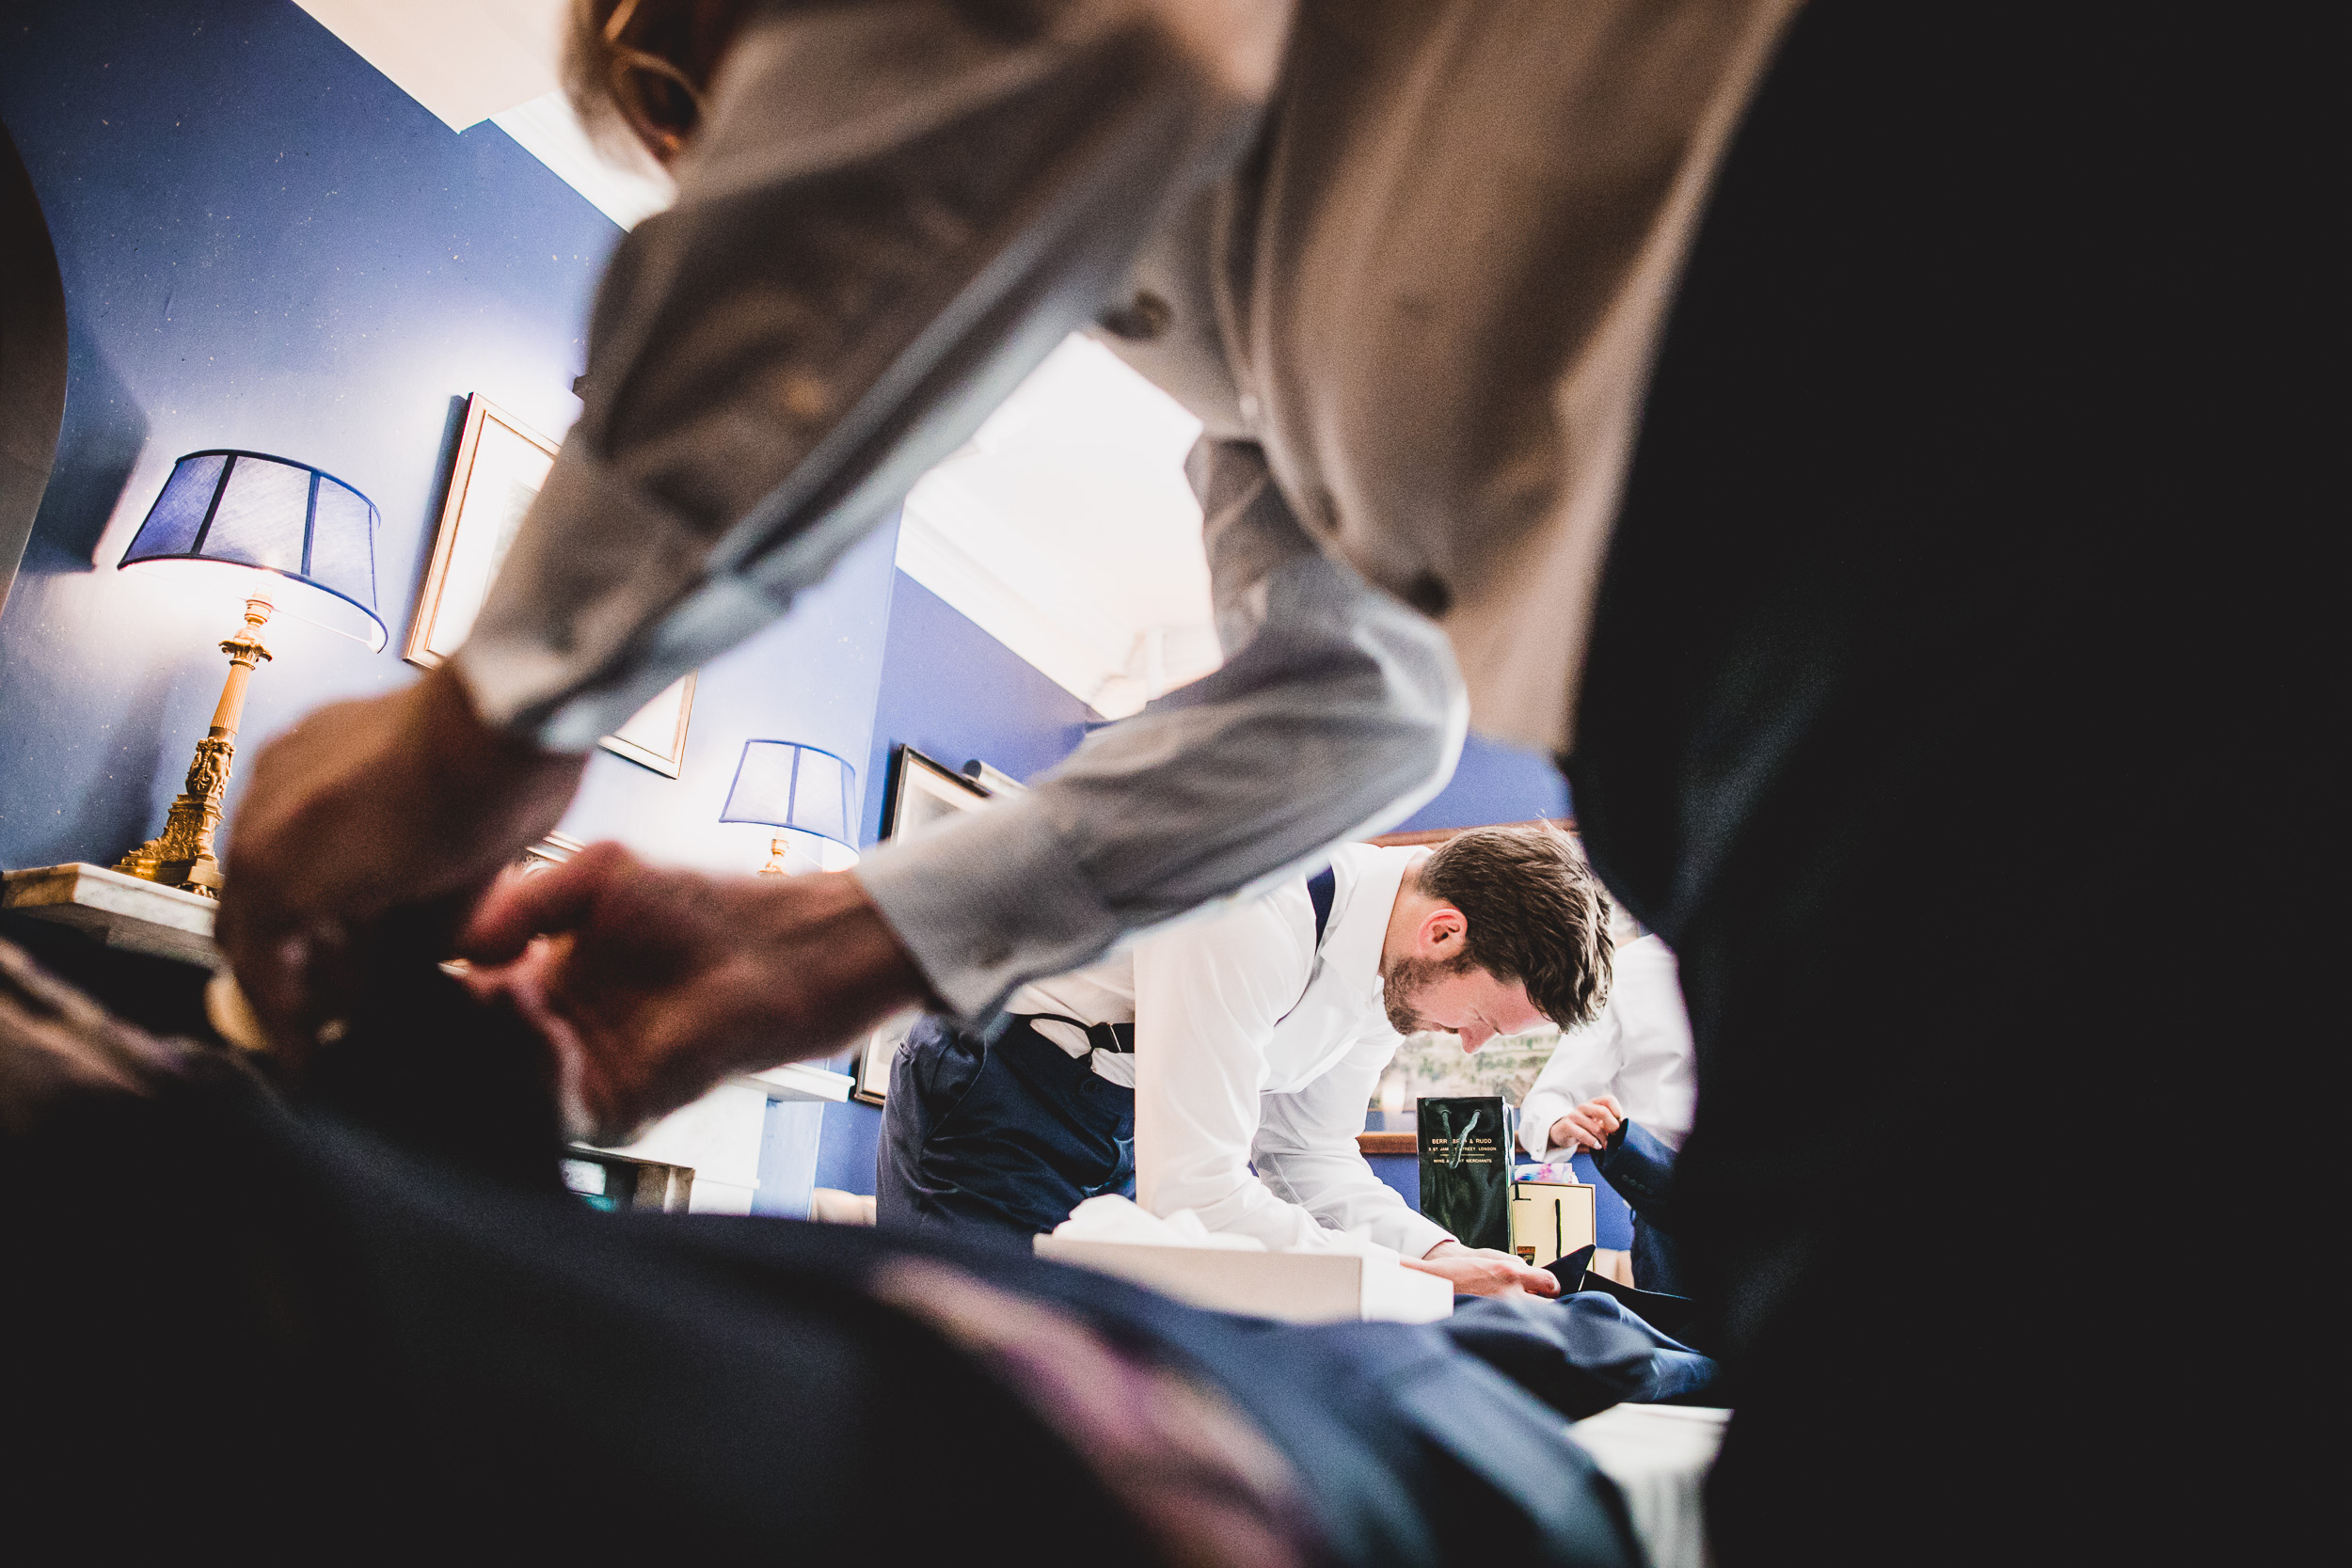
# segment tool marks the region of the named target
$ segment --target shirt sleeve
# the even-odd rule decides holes
[[[1468,704],[1443,632],[1320,551],[1287,509],[1255,444],[1203,441],[1187,467],[1203,506],[1218,633],[1228,657],[1222,669],[1096,735],[1024,793],[871,854],[858,876],[942,998],[966,1017],[989,1014],[1019,983],[1086,965],[1120,938],[1216,900],[1245,901],[1305,868],[1333,843],[1392,826],[1444,785],[1465,739]]]
[[[1393,1055],[1394,1036],[1381,1035],[1362,1043],[1337,1066],[1297,1092],[1263,1097],[1252,1157],[1261,1180],[1271,1194],[1307,1211],[1333,1232],[1359,1231],[1406,1258],[1420,1259],[1441,1242],[1454,1239],[1447,1230],[1407,1206],[1400,1195],[1375,1176],[1356,1141],[1379,1076]]]
[[[1611,1090],[1622,1062],[1623,1029],[1613,998],[1591,1023],[1565,1033],[1521,1105],[1518,1138],[1530,1156],[1542,1161],[1567,1153],[1549,1145],[1549,1131],[1558,1118],[1576,1106]]]
[[[1210,920],[1143,941],[1136,947],[1136,1150],[1138,1203],[1155,1215],[1191,1209],[1212,1231],[1255,1236],[1273,1250],[1322,1247],[1323,1231],[1312,1213],[1274,1195],[1249,1169],[1273,1027],[1305,990],[1313,958],[1303,887],[1294,898],[1281,892]]]
[[[607,271],[592,324],[583,410],[507,556],[455,668],[486,720],[551,749],[583,751],[675,678],[771,622],[945,458],[1060,340],[1100,309],[1163,213],[1244,149],[1262,111],[1288,27],[1288,8],[1104,0],[1033,8],[908,0],[904,3],[773,8],[732,47],[673,207],[627,236]]]
[[[1620,953],[1611,1010],[1619,1014],[1622,1032],[1619,1078],[1629,1114],[1638,1117],[1645,1131],[1677,1150],[1691,1129],[1696,1099],[1694,1043],[1675,958],[1657,938],[1650,937]]]

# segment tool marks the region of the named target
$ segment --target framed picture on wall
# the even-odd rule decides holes
[[[559,446],[478,393],[470,396],[430,561],[403,650],[404,659],[427,670],[439,666],[461,646],[485,604],[491,584],[554,460]],[[606,750],[672,778],[679,777],[697,674],[689,672],[600,743]]]
[[[966,765],[971,776],[954,770],[912,746],[901,744],[893,748],[882,836],[887,839],[911,838],[961,813],[982,809],[999,795],[1022,790],[1020,783],[980,762]],[[911,1010],[890,1018],[866,1039],[857,1055],[853,1099],[878,1106],[886,1102],[891,1063],[920,1013]]]
[[[438,667],[462,645],[484,604],[495,575],[553,463],[559,446],[477,393],[468,399],[467,413],[426,574],[402,654],[407,662],[428,669]]]
[[[994,796],[980,783],[950,768],[910,745],[894,747],[885,813],[881,836],[886,839],[913,838],[959,813],[982,809]]]
[[[917,1009],[907,1009],[888,1019],[868,1037],[859,1049],[852,1099],[879,1107],[886,1102],[892,1064],[898,1049],[922,1013]]]
[[[687,732],[691,719],[698,672],[691,672],[666,689],[612,734],[600,738],[600,747],[674,779],[680,775]]]

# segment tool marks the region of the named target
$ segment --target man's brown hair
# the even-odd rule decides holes
[[[675,157],[699,125],[710,80],[738,25],[753,8],[744,0],[572,0],[562,65],[566,94],[592,137],[602,140],[624,128],[664,164]]]
[[[1482,828],[1464,831],[1438,848],[1417,872],[1421,889],[1458,909],[1468,922],[1462,964],[1482,968],[1503,981],[1522,981],[1533,1005],[1565,1030],[1592,1021],[1606,999],[1613,975],[1609,898],[1570,836],[1546,824],[1535,828]]]

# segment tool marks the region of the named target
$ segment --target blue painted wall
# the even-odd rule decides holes
[[[1400,832],[1468,827],[1546,818],[1558,819],[1570,814],[1566,781],[1545,755],[1473,734],[1469,737],[1454,774],[1444,790],[1396,829]]]
[[[1074,752],[1092,715],[1087,705],[1014,654],[914,578],[898,573],[868,766],[875,786],[867,795],[864,834],[869,845],[879,836],[883,804],[882,785],[892,746],[909,743],[953,768],[976,757],[1025,782]]]
[[[884,677],[884,639],[892,618],[896,520],[846,555],[826,579],[803,594],[787,618],[701,669],[680,775],[675,781],[607,752],[596,752],[559,831],[583,840],[616,839],[651,860],[723,873],[754,872],[768,862],[772,831],[756,825],[718,822],[746,739],[801,740],[858,763],[866,756],[876,727],[876,705]],[[861,768],[856,785],[869,802],[879,794],[868,769]]]
[[[752,1212],[802,1220],[809,1217],[813,1186],[818,1185],[817,1169],[825,1104],[813,1101],[771,1101],[768,1105]]]
[[[382,654],[285,620],[273,631],[278,658],[253,683],[245,735],[256,741],[326,699],[382,690],[412,677],[395,653],[426,557],[462,397],[479,390],[551,435],[569,426],[593,285],[619,230],[492,125],[455,135],[288,0],[15,0],[0,15],[0,112],[23,152],[56,240],[69,311],[72,379],[58,464],[0,629],[0,865],[110,859],[157,830],[226,671],[215,645],[238,619],[229,607],[181,604],[112,569],[179,453],[230,445],[287,454],[339,473],[379,504],[379,606],[393,645]]]

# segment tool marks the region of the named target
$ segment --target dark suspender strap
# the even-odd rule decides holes
[[[1332,870],[1327,867],[1308,879],[1307,884],[1314,923],[1314,942],[1311,956],[1308,984],[1310,989],[1319,969],[1319,950],[1325,936],[1335,899],[1335,877]],[[1295,1004],[1278,1023],[1286,1020],[1298,1004]],[[1303,989],[1299,999],[1302,1003],[1306,994]]]
[[[1131,1022],[1086,1022],[1065,1015],[1052,1014],[1030,1015],[1010,1015],[1020,1022],[1029,1024],[1041,1020],[1061,1022],[1079,1029],[1088,1036],[1092,1049],[1119,1053],[1133,1053],[1136,1026]]]
[[[1059,1014],[1011,1015],[1025,1022],[1044,1020],[1065,1023],[1086,1032],[1094,1050],[1129,1054],[1134,1051],[1135,1028],[1134,1023],[1087,1022]],[[1335,874],[1327,867],[1308,879],[1307,887],[1313,913],[1315,946],[1318,950],[1326,933],[1336,893]]]
[[[1327,867],[1309,879],[1307,885],[1314,918],[1315,944],[1318,949],[1325,935],[1335,896],[1335,874]]]

